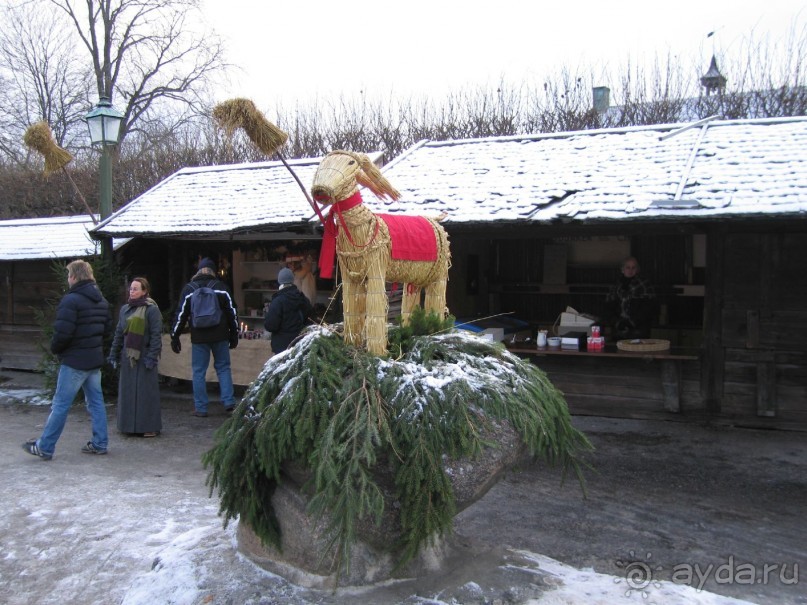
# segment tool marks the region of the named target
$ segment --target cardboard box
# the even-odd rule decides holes
[[[491,339],[494,341],[499,342],[503,341],[505,336],[503,328],[488,328],[479,333],[484,337]]]
[[[558,331],[558,335],[562,336],[572,332],[585,332],[590,336],[590,329],[597,321],[595,317],[579,312],[568,306],[565,311],[561,313]]]
[[[586,346],[587,336],[586,332],[569,332],[561,337],[561,348],[566,349],[582,351],[586,351]]]

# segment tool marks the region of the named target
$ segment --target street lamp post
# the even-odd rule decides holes
[[[92,145],[100,145],[101,155],[99,161],[99,184],[100,214],[102,222],[111,214],[112,200],[112,176],[111,157],[108,149],[117,144],[124,115],[112,107],[110,99],[105,96],[101,96],[97,105],[85,116],[88,127]],[[102,255],[107,258],[111,258],[111,238],[102,238]]]

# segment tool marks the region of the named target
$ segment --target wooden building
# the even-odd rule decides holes
[[[61,296],[59,283],[54,273],[53,262],[57,261],[66,263],[79,258],[87,258],[100,253],[99,245],[88,232],[95,225],[89,215],[11,220],[0,221],[0,274],[3,286],[0,290],[0,367],[14,369],[33,370],[38,367],[42,355],[39,345],[41,338],[41,329],[37,321],[37,312],[45,309],[44,300]],[[126,240],[117,240],[112,244],[119,250]]]
[[[384,175],[402,191],[403,201],[386,212],[450,213],[445,224],[451,235],[453,262],[449,292],[449,308],[459,316],[485,316],[509,312],[537,327],[550,328],[566,306],[600,317],[607,288],[617,279],[619,262],[628,254],[636,256],[659,293],[659,313],[652,336],[671,340],[675,359],[645,355],[532,355],[565,393],[573,412],[622,416],[704,418],[749,425],[807,429],[807,345],[802,335],[807,325],[807,273],[801,266],[807,250],[807,118],[800,118],[733,121],[704,120],[698,123],[448,142],[426,142],[399,156],[385,168]]]
[[[282,162],[267,162],[182,169],[129,203],[98,226],[95,233],[117,237],[131,237],[134,241],[120,257],[131,276],[145,275],[152,283],[153,295],[168,321],[173,320],[181,290],[194,274],[200,257],[209,257],[217,263],[219,277],[231,287],[245,336],[259,336],[263,329],[263,307],[277,288],[276,281],[278,270],[293,259],[318,256],[321,236],[314,220],[316,216],[297,180],[310,184],[320,158]],[[271,354],[268,340],[251,339],[232,352],[233,377],[236,384],[248,385]],[[160,372],[167,376],[190,379],[189,347],[184,347],[180,357],[171,353],[166,343],[160,364]],[[333,282],[319,283],[318,302],[327,304]],[[213,382],[216,378],[211,365],[207,378]]]
[[[386,165],[383,173],[403,195],[397,203],[380,203],[366,192],[365,203],[385,213],[443,214],[453,249],[447,305],[462,320],[505,326],[507,340],[522,339],[552,325],[568,306],[597,317],[624,255],[635,255],[660,296],[653,336],[672,341],[671,353],[654,355],[596,354],[552,355],[517,346],[543,368],[565,393],[573,413],[683,419],[710,419],[738,424],[807,429],[807,349],[800,334],[807,325],[807,277],[800,265],[807,249],[807,118],[720,121],[442,142],[423,141]],[[223,270],[231,262],[237,302],[247,308],[243,275],[233,274],[253,250],[274,250],[278,242],[319,244],[318,221],[289,172],[277,162],[182,170],[108,218],[95,232],[118,237],[134,237],[171,260],[168,280],[177,291],[192,272],[192,263],[204,247],[219,252]],[[306,187],[310,184],[317,160],[300,160],[292,166]]]

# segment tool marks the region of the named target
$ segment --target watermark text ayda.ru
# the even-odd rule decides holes
[[[710,578],[718,585],[729,584],[752,585],[759,584],[766,585],[777,582],[786,585],[794,585],[799,583],[799,563],[787,564],[789,563],[763,564],[757,565],[749,563],[737,563],[732,554],[725,563],[703,565],[699,564],[681,563],[674,566],[671,571],[671,581],[677,584],[688,585],[700,590]]]
[[[644,561],[637,559],[635,552],[630,550],[630,560],[616,560],[616,565],[624,570],[624,580],[627,586],[626,597],[636,592],[646,596],[652,589],[661,587],[660,580],[667,575],[665,571],[670,571],[670,581],[676,584],[691,586],[700,592],[709,580],[719,585],[731,584],[746,585],[767,585],[777,583],[784,585],[795,585],[799,583],[799,563],[765,563],[756,565],[751,563],[738,563],[732,555],[724,562],[718,564],[682,563],[676,564],[669,570],[662,566],[652,563],[652,554],[648,552]],[[616,583],[622,582],[622,578],[615,578]]]

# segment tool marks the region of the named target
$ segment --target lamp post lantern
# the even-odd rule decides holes
[[[92,145],[100,145],[101,154],[99,162],[99,184],[100,214],[102,221],[111,214],[112,198],[112,176],[111,157],[108,148],[117,144],[124,115],[112,107],[109,97],[101,96],[98,103],[85,117],[88,127]],[[111,240],[105,237],[102,242],[102,253],[108,257],[111,252]]]

